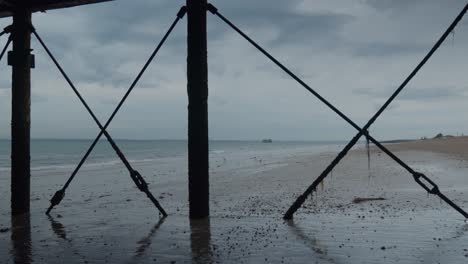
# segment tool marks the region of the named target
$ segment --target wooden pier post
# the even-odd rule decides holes
[[[30,209],[30,115],[31,93],[31,69],[33,61],[30,48],[31,38],[31,11],[23,9],[16,9],[13,14],[12,40],[13,44],[13,50],[8,55],[8,62],[12,67],[12,111],[11,134],[11,211],[13,215],[28,213]]]
[[[187,0],[188,34],[187,78],[188,78],[187,88],[188,96],[188,160],[189,194],[189,214],[191,219],[195,219],[204,218],[209,216],[209,158],[208,153],[209,149],[208,136],[208,75],[207,52],[206,5],[208,0]]]

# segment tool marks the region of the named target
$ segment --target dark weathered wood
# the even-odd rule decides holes
[[[11,218],[11,251],[10,251],[13,256],[12,263],[25,263],[23,264],[33,263],[32,248],[31,223],[30,214],[24,214],[22,215],[12,215]],[[3,255],[1,256],[4,258],[7,256]]]
[[[190,219],[190,235],[192,263],[213,263],[213,253],[211,250],[211,233],[210,218],[204,218],[202,219]]]
[[[27,6],[32,12],[44,11],[48,10],[65,8],[83,5],[98,3],[103,2],[112,1],[114,0],[28,0],[21,3],[22,8]],[[13,15],[13,11],[14,5],[22,1],[18,0],[0,0],[0,17],[7,17]]]
[[[13,17],[13,27],[12,32],[13,50],[9,57],[9,62],[12,66],[12,110],[11,133],[12,142],[11,159],[11,206],[12,214],[19,214],[29,212],[30,204],[30,123],[31,85],[30,81],[31,73],[30,55],[31,29],[31,12],[24,10],[17,10]]]
[[[188,46],[187,69],[188,85],[187,83],[188,99],[188,158],[190,219],[209,217],[209,163],[208,150],[209,146],[208,139],[208,107],[207,103],[208,95],[207,44],[206,17],[206,0],[187,0],[188,30]]]

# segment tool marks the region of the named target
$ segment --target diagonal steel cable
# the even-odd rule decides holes
[[[4,34],[11,33],[13,26],[11,25],[7,26],[0,32],[0,37],[4,35]]]
[[[6,43],[0,54],[0,60],[2,59],[5,53],[12,41],[12,37],[13,36],[9,35]],[[4,34],[11,33],[12,29],[12,25],[10,25],[6,27],[0,32],[0,37],[4,35]]]
[[[10,36],[7,41],[5,45],[0,54],[0,60],[2,59],[11,42],[12,40],[11,41],[11,36]]]
[[[186,14],[186,9],[184,5],[179,11],[176,18],[147,61],[117,106],[103,127],[99,121],[75,87],[45,44],[35,30],[32,31],[36,37],[48,54],[73,90],[100,128],[100,132],[91,145],[67,181],[63,188],[55,193],[51,200],[51,204],[46,213],[49,214],[53,207],[59,204],[65,195],[65,191],[68,187],[85,161],[92,151],[103,134],[106,137],[119,157],[130,172],[130,176],[140,190],[145,193],[164,216],[168,215],[160,205],[156,198],[152,195],[148,188],[147,184],[139,172],[133,169],[130,164],[106,130],[117,113],[146,70],[178,22]]]
[[[266,51],[231,22],[218,12],[217,8],[211,4],[207,4],[207,9],[218,17],[243,37],[290,76],[299,83],[333,111],[355,128],[359,132],[345,147],[332,162],[308,188],[303,194],[299,196],[292,206],[288,210],[284,216],[284,219],[291,219],[293,215],[305,201],[307,197],[315,190],[317,186],[332,170],[358,141],[361,136],[364,135],[377,146],[411,174],[413,175],[415,181],[429,193],[437,195],[466,218],[468,218],[468,214],[443,194],[439,190],[438,186],[423,174],[415,171],[366,132],[373,123],[417,73],[439,47],[458,23],[462,19],[468,8],[468,3],[466,5],[429,52],[398,88],[392,95],[362,129],[344,114],[304,82],[287,68]],[[433,188],[428,187],[427,184],[428,183]],[[421,180],[422,178],[426,183]]]

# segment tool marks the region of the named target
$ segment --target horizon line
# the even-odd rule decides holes
[[[344,142],[348,140],[342,139],[328,139],[324,140],[312,139],[273,139],[273,141],[277,141],[282,142],[288,141],[321,142],[339,142],[343,141]],[[137,139],[119,138],[115,138],[114,140],[137,141],[186,141],[189,139],[183,139],[177,138],[171,139],[167,138],[151,139]],[[95,139],[91,138],[46,138],[38,137],[36,138],[31,138],[31,140],[57,140],[57,141],[61,140],[65,141],[68,140],[72,140],[91,141]],[[257,141],[261,142],[264,138],[257,139],[208,139],[211,141]],[[11,141],[11,138],[0,138],[1,141]],[[102,138],[100,140],[107,140],[106,138]]]

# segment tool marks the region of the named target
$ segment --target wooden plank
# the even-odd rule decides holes
[[[103,2],[114,1],[115,0],[31,0],[26,2],[30,3],[30,8],[32,12],[46,11],[48,10],[65,8],[78,6],[99,3]],[[12,10],[16,1],[12,0],[0,0],[0,17],[7,17],[12,16]]]

